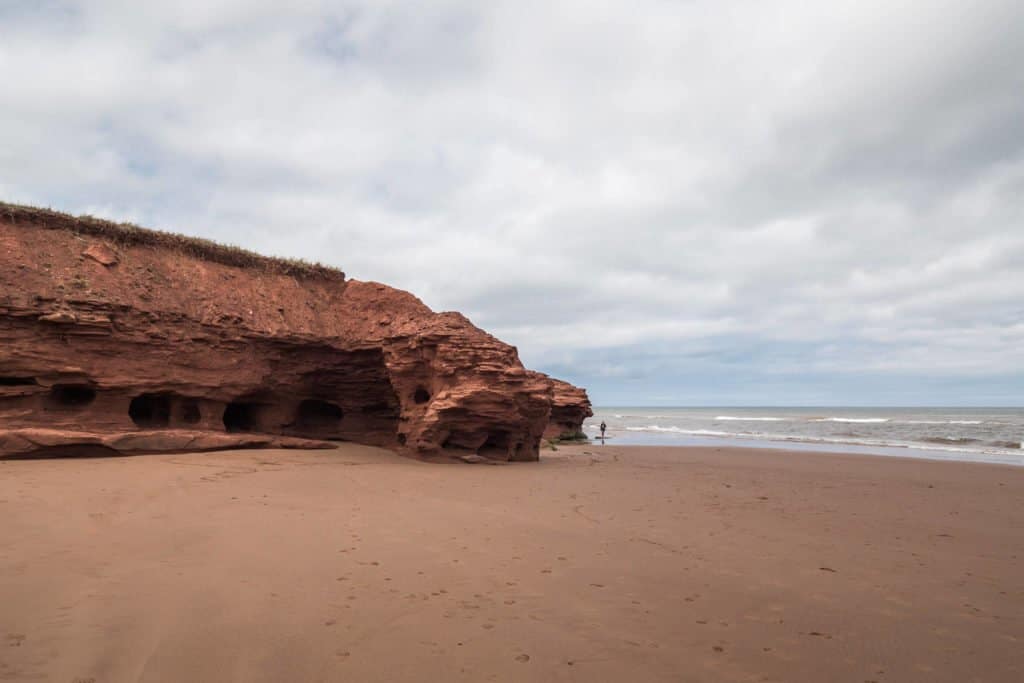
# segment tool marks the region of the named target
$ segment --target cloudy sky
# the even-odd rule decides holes
[[[832,0],[822,3],[749,0],[402,1],[154,0],[0,0],[0,198],[134,222],[339,266],[352,276],[410,289],[436,310],[458,310],[518,348],[526,364],[587,386],[598,405],[1024,405],[1024,4],[1016,0]]]

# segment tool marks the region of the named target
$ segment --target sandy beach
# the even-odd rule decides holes
[[[112,683],[122,681],[852,681],[1024,681],[1024,468],[876,457],[725,448],[574,446],[544,452],[542,462],[501,465],[427,465],[369,447],[347,445],[335,451],[252,451],[85,459],[1,461],[0,469],[0,680]]]

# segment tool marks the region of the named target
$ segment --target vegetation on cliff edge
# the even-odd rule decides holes
[[[42,229],[63,230],[101,238],[121,247],[144,246],[173,250],[197,258],[230,266],[304,278],[343,281],[346,275],[338,269],[302,260],[266,256],[234,246],[221,244],[205,239],[145,228],[129,223],[119,223],[86,215],[76,216],[49,209],[0,202],[0,219],[16,224],[31,225]]]

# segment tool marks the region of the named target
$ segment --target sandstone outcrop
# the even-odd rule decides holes
[[[346,440],[388,447],[419,457],[477,454],[493,460],[535,460],[545,431],[576,431],[590,410],[585,391],[523,368],[515,349],[481,330],[459,313],[434,313],[413,295],[381,284],[347,279],[342,272],[321,266],[265,257],[204,241],[33,208],[0,204],[0,457],[72,446],[126,452],[212,449],[245,446],[309,447],[310,440]]]
[[[552,402],[551,413],[547,427],[542,437],[550,440],[583,438],[582,426],[586,418],[591,417],[593,413],[591,404],[585,390],[563,381],[552,379]]]

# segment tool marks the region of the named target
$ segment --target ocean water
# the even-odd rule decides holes
[[[592,438],[599,434],[598,424],[607,423],[609,442],[624,445],[699,445],[720,444],[781,447],[955,460],[989,462],[1024,466],[1024,408],[837,408],[833,407],[781,408],[706,408],[603,407],[594,409],[595,415],[585,422],[584,431]]]

